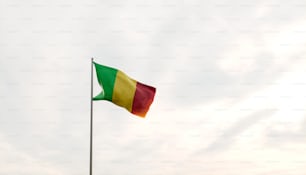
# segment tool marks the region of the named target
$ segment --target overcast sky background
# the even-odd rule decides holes
[[[93,56],[96,62],[117,68],[139,81],[156,87],[157,91],[155,99],[145,119],[134,116],[125,110],[105,101],[94,102],[94,142],[93,173],[112,175],[197,175],[201,174],[218,175],[261,175],[265,174],[292,175],[306,175],[306,10],[306,2],[302,0],[283,1],[271,0],[210,1],[190,0],[154,0],[148,1],[132,0],[99,1],[89,0],[85,1],[67,0],[40,1],[0,0],[0,174],[21,175],[64,175],[68,174],[81,175],[88,174],[89,160],[90,60]],[[94,76],[94,94],[99,93],[100,89]]]

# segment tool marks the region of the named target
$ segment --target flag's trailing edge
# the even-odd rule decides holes
[[[144,118],[149,109],[154,99],[156,89],[154,87],[143,84],[131,78],[121,71],[113,68],[98,64],[94,62],[95,67],[98,81],[103,91],[92,99],[95,100],[107,100],[116,104],[117,105],[122,107],[126,109],[130,112],[136,115]]]

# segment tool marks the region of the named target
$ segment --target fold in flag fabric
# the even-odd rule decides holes
[[[94,97],[93,100],[106,100],[111,102],[126,109],[130,112],[136,115],[144,118],[149,109],[154,99],[155,94],[156,90],[154,87],[143,84],[131,78],[121,71],[113,68],[98,64],[94,62],[94,64],[98,81],[102,89],[101,93]]]

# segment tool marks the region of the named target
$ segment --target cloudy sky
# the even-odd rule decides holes
[[[306,2],[302,0],[283,1],[271,0],[204,1],[196,0],[152,0],[148,1],[134,0],[90,0],[44,1],[0,0],[0,174],[16,175],[62,175],[70,174],[79,175],[88,174],[89,162],[90,58],[94,57],[96,62],[117,68],[139,81],[156,87],[157,91],[155,99],[145,119],[134,116],[122,108],[105,101],[94,102],[94,145],[93,170],[94,174],[120,175],[197,175],[201,174],[218,175],[262,175],[266,174],[291,175],[306,175],[306,49]],[[100,89],[94,76],[94,94],[98,93]]]

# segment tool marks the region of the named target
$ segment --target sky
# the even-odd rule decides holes
[[[0,174],[21,175],[60,175],[69,174],[78,175],[89,174],[90,71],[92,56],[97,63],[117,68],[141,82],[157,88],[155,99],[145,119],[132,115],[124,109],[105,101],[95,101],[93,108],[94,122],[93,133],[93,174],[122,175],[197,175],[201,174],[218,175],[262,175],[266,174],[291,175],[306,175],[306,46],[306,2],[302,0],[287,1],[283,0],[219,0],[215,1],[203,0],[150,0],[146,1],[134,0],[86,0],[49,1],[31,0],[0,0],[0,162]],[[98,94],[101,90],[94,76],[94,94]]]

